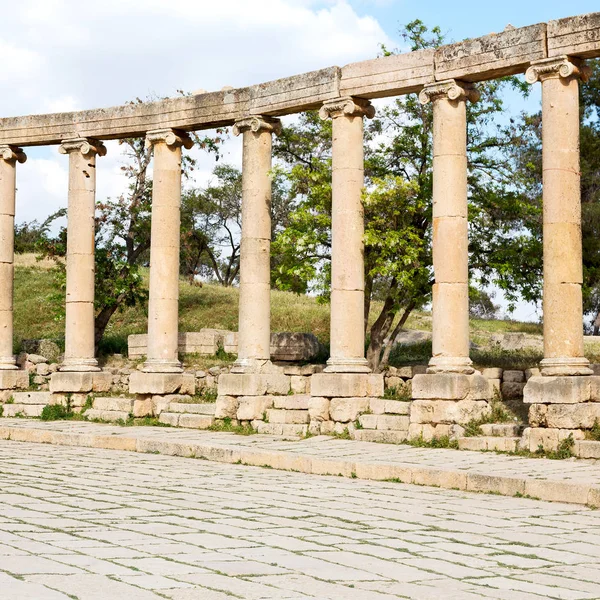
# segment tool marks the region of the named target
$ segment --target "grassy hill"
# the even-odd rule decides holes
[[[19,255],[15,262],[15,344],[18,351],[22,339],[41,338],[61,339],[64,335],[64,290],[56,290],[51,262],[37,262],[32,255]],[[238,329],[238,289],[211,285],[195,286],[181,279],[180,287],[179,331],[197,331],[202,328]],[[312,332],[325,344],[329,344],[329,305],[319,303],[315,298],[300,296],[288,292],[272,291],[272,331]],[[524,368],[535,365],[542,357],[539,351],[502,352],[487,348],[490,337],[497,333],[520,332],[532,335],[542,335],[540,324],[501,320],[471,320],[471,339],[482,348],[472,351],[472,357],[478,366],[498,366]],[[145,307],[139,306],[124,309],[116,314],[109,325],[100,353],[126,352],[128,334],[146,333],[147,319]],[[392,354],[391,364],[426,363],[431,353],[431,342],[423,342],[409,347],[398,347]],[[412,314],[406,328],[427,331],[431,331],[431,314],[424,312]],[[600,357],[593,347],[588,347],[587,358],[600,363]],[[380,303],[374,303],[372,313],[373,320],[380,309]]]

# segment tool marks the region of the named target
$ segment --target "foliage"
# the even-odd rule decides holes
[[[493,301],[495,294],[486,292],[485,290],[479,289],[473,286],[469,286],[469,310],[471,318],[488,319],[488,320],[495,319],[497,316],[499,308]]]

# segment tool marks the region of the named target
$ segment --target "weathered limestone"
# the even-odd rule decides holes
[[[270,173],[272,157],[272,134],[280,132],[281,126],[280,120],[264,117],[254,116],[235,122],[234,135],[243,134],[242,209],[242,225],[240,259],[239,326],[238,339],[238,356],[232,372],[240,373],[258,371],[270,358],[270,258],[271,224],[270,212],[271,200],[271,182]]]
[[[147,132],[146,144],[154,148],[154,174],[152,196],[152,208],[149,297],[148,314],[148,355],[143,370],[148,373],[178,373],[182,371],[181,365],[178,359],[178,309],[179,287],[180,220],[181,178],[181,147],[192,148],[193,142],[186,134],[169,129]]]
[[[469,84],[449,80],[425,87],[418,96],[423,104],[433,101],[433,262],[435,277],[433,288],[432,358],[429,363],[428,373],[474,373],[469,355],[468,257],[467,181],[466,132],[466,100],[477,101],[478,92]]]
[[[104,156],[106,152],[104,145],[98,140],[80,138],[64,140],[58,151],[69,156],[69,184],[67,226],[65,345],[65,357],[60,369],[64,371],[99,371],[95,355],[94,302],[95,278],[95,204],[96,182],[96,155]]]
[[[16,164],[26,162],[26,156],[22,149],[14,146],[0,146],[0,280],[2,284],[0,288],[0,371],[13,370],[17,369],[13,352],[13,297],[14,275],[14,224],[16,189]],[[0,380],[0,389],[7,389],[4,381]]]
[[[72,372],[66,371],[60,371],[52,374],[49,387],[51,393],[74,393],[107,392],[111,390],[112,374],[108,372],[95,371],[97,372],[85,371]]]
[[[544,319],[544,358],[541,364],[542,375],[588,375],[592,373],[584,353],[582,322],[582,255],[579,142],[580,117],[579,112],[579,79],[587,80],[589,69],[575,59],[562,56],[532,63],[526,74],[528,83],[542,82],[543,142],[543,211],[544,279],[543,309]]]
[[[327,363],[327,372],[351,373],[368,373],[370,369],[364,355],[364,219],[362,201],[362,191],[364,184],[363,117],[373,118],[375,110],[368,101],[356,98],[344,97],[326,102],[320,110],[320,116],[324,119],[332,119],[332,269],[331,312],[331,356]]]
[[[169,394],[195,394],[195,378],[193,374],[172,372],[160,373],[162,372],[151,373],[136,371],[130,374],[129,383],[129,393],[145,395],[152,394],[162,395]]]

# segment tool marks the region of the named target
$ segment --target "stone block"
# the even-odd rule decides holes
[[[163,412],[168,410],[171,402],[171,396],[166,396],[156,395],[151,397],[152,401],[153,408],[153,412],[154,416],[158,417]]]
[[[93,408],[97,410],[103,410],[131,412],[134,404],[134,400],[130,398],[108,397],[99,397],[94,399],[93,404]]]
[[[412,371],[412,377],[414,378],[415,375],[419,375],[426,374],[427,372],[428,366],[426,365],[415,365],[411,367]]]
[[[215,409],[215,418],[219,419],[223,419],[227,418],[231,419],[235,419],[237,414],[238,405],[239,403],[237,398],[230,396],[223,395],[219,395],[216,402]]]
[[[379,415],[373,414],[366,414],[358,416],[358,420],[360,425],[363,429],[371,429],[373,430],[377,428],[377,421]]]
[[[489,380],[502,379],[503,369],[501,368],[486,368],[481,371],[482,376]]]
[[[548,405],[545,422],[547,427],[561,429],[591,429],[596,421],[600,422],[600,403],[590,403],[570,404],[554,404]]]
[[[93,409],[89,409],[85,411],[84,416],[88,419],[92,421],[114,422],[123,421],[127,421],[130,415],[128,412],[122,411],[99,410]]]
[[[93,388],[93,372],[64,372],[60,371],[52,374],[50,381],[50,391],[54,393],[82,393],[91,392]]]
[[[521,433],[522,427],[515,423],[489,423],[480,425],[481,432],[484,436],[501,437],[518,437]]]
[[[306,395],[292,395],[288,396],[273,396],[273,406],[275,409],[298,410],[308,410],[310,400],[310,396]]]
[[[179,418],[178,427],[201,429],[207,429],[213,425],[215,420],[214,417],[205,415],[193,414],[180,414]]]
[[[316,397],[310,397],[308,405],[309,416],[311,421],[315,421],[319,422],[324,421],[329,421],[330,417],[329,408],[330,410],[330,401],[328,398]]]
[[[478,420],[485,416],[490,411],[490,407],[487,401],[483,400],[462,400],[458,401],[440,400],[416,400],[411,403],[410,420],[411,423],[430,423],[435,424],[439,423],[454,424],[466,424],[472,420]]]
[[[575,441],[584,439],[585,435],[581,430],[575,429],[566,429],[529,427],[524,430],[521,440],[520,446],[532,452],[536,452],[540,447],[546,451],[553,451],[557,449],[559,444],[562,440],[566,439],[571,435]]]
[[[370,398],[369,403],[370,409],[373,414],[387,414],[408,415],[410,411],[411,402],[384,399],[380,398]]]
[[[600,44],[600,12],[593,13],[549,21],[547,25],[548,45],[548,57],[566,55],[585,57],[597,57]]]
[[[528,417],[528,422],[531,427],[546,427],[546,418],[549,405],[543,404],[531,404],[529,408]]]
[[[310,378],[303,376],[291,376],[291,389],[294,394],[305,394],[307,391],[307,386],[310,382]]]
[[[287,363],[282,363],[281,365],[277,364],[277,366],[282,366],[284,375],[309,377],[317,373],[322,373],[325,367],[324,365],[311,364],[305,365],[291,365]]]
[[[332,398],[330,404],[329,411],[331,420],[342,423],[346,423],[357,420],[359,414],[364,413],[369,411],[369,399],[363,397],[349,398],[343,397],[345,398]]]
[[[425,441],[431,441],[435,436],[435,425],[429,423],[425,424],[411,422],[409,425],[408,434],[408,439],[412,440],[421,438]]]
[[[288,410],[270,409],[266,411],[268,423],[295,424],[308,424],[310,420],[308,410]]]
[[[302,437],[307,435],[309,425],[305,424],[281,424],[281,435],[286,436]]]
[[[447,373],[435,374],[415,375],[412,380],[412,396],[414,399],[459,400],[465,399],[476,400],[487,400],[490,396],[489,381],[479,374],[470,375]]]
[[[354,430],[352,434],[353,439],[360,441],[376,442],[380,443],[401,444],[407,440],[408,432],[406,431],[384,430],[361,429],[359,430]],[[393,478],[396,476],[392,476],[388,478]],[[357,463],[357,467],[361,462]],[[388,465],[381,465],[386,467]]]
[[[273,406],[273,397],[269,396],[244,396],[239,398],[239,402],[237,410],[237,419],[241,421],[262,420],[264,413]]]
[[[405,366],[407,367],[398,367],[396,370],[396,375],[404,380],[408,379],[412,379],[413,375],[413,368],[409,366]]]
[[[580,440],[575,442],[573,453],[580,458],[600,459],[600,441]]]
[[[388,430],[403,431],[408,432],[409,424],[409,416],[385,415],[377,415],[377,430]]]
[[[109,392],[111,389],[113,377],[112,373],[107,371],[105,372],[94,372],[92,376],[92,392]]]
[[[484,436],[482,437],[472,437],[460,438],[458,441],[459,449],[464,450],[494,451],[501,452],[514,452],[517,450],[520,438],[518,437],[506,437]]]
[[[29,388],[29,373],[25,370],[0,370],[0,390],[25,389]]]
[[[526,384],[523,382],[508,381],[504,381],[501,385],[501,394],[503,399],[515,399],[523,397],[523,391]]]
[[[214,416],[216,407],[214,403],[202,403],[198,404],[194,403],[185,403],[171,402],[168,408],[169,412],[177,413],[198,414]]]
[[[539,377],[541,376],[541,372],[539,368],[529,368],[531,369],[526,369],[524,372],[526,381],[527,381],[532,377]]]
[[[283,435],[283,424],[279,423],[269,423],[262,421],[254,421],[252,424],[253,428],[260,434],[275,435]]]
[[[167,394],[173,394],[179,391],[182,385],[183,377],[183,373],[148,373],[140,371],[135,371],[130,374],[129,381],[129,393],[134,394],[156,394],[160,395]]]
[[[12,404],[7,404],[3,405],[3,417],[10,417],[23,416],[28,417],[40,417],[42,413],[44,406],[39,404],[19,404],[16,403]]]
[[[196,391],[196,386],[195,375],[192,373],[183,373],[181,376],[181,384],[179,388],[179,393],[187,395],[194,395]]]
[[[128,412],[130,412],[135,418],[148,417],[154,416],[154,407],[153,402],[151,398],[147,398],[143,399],[137,399],[133,401],[133,405]]]
[[[178,426],[179,422],[179,419],[181,415],[177,413],[161,412],[158,418],[159,422],[165,425],[174,426]]]
[[[291,377],[280,373],[266,374],[224,374],[219,377],[219,395],[230,396],[262,396],[270,394],[281,395],[285,395],[291,390]]]
[[[332,373],[320,373],[313,376],[311,382],[311,395],[321,397],[353,397],[376,396],[382,396],[384,391],[384,380],[383,375],[379,374]]]
[[[400,377],[396,376],[389,376],[385,378],[385,385],[386,389],[389,388],[395,388],[402,384],[404,382],[403,381]]]
[[[35,392],[13,392],[12,397],[15,404],[40,405],[48,405],[52,403],[52,395],[50,392],[40,391]]]
[[[497,395],[501,395],[501,379],[488,379],[491,397],[493,398]]]
[[[314,334],[306,333],[297,333],[283,332],[281,333],[272,333],[270,341],[270,352],[272,361],[303,362],[307,362],[313,360],[318,354],[320,350],[320,346],[317,338]]]
[[[505,370],[503,373],[503,382],[519,382],[517,383],[525,382],[525,375],[523,371],[519,370]]]
[[[529,404],[571,404],[585,402],[591,400],[592,390],[592,383],[597,386],[600,378],[593,376],[572,376],[568,377],[550,376],[546,377],[542,376],[538,377],[534,376],[529,379],[525,386],[523,394],[523,402]]]

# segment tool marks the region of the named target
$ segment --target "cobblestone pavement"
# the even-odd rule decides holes
[[[600,598],[600,511],[580,506],[382,482],[295,473],[152,454],[0,441],[0,597],[4,600],[106,599],[110,598],[196,600],[322,599],[390,600],[394,598],[443,599]]]

